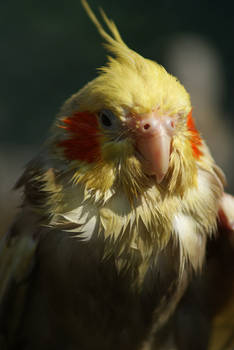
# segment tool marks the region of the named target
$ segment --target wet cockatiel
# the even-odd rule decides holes
[[[152,337],[163,325],[175,308],[193,274],[201,270],[205,255],[206,239],[216,232],[218,214],[223,193],[224,176],[213,160],[204,141],[195,127],[189,95],[183,86],[160,65],[137,54],[124,43],[114,23],[102,14],[110,33],[106,32],[85,1],[83,5],[106,43],[107,48],[112,55],[97,77],[65,102],[53,126],[50,137],[38,156],[30,162],[16,186],[24,190],[24,199],[21,212],[7,235],[2,238],[0,249],[0,301],[0,325],[2,341],[10,349],[127,349],[150,349]]]

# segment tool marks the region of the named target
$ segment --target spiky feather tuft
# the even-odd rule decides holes
[[[106,24],[112,35],[112,36],[106,32],[101,23],[96,16],[90,7],[86,0],[81,0],[81,2],[88,15],[91,20],[95,25],[100,35],[104,38],[106,42],[105,46],[118,57],[122,57],[124,50],[131,51],[127,46],[122,39],[120,34],[114,22],[108,18],[103,10],[104,9],[100,9],[100,12],[104,21]]]

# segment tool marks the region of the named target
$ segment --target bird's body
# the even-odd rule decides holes
[[[220,197],[223,193],[223,176],[213,160],[193,121],[189,96],[182,85],[159,65],[138,55],[124,44],[114,24],[104,16],[113,38],[105,32],[89,8],[88,12],[116,58],[110,58],[107,66],[102,69],[100,75],[67,101],[63,106],[52,130],[51,137],[38,157],[31,161],[16,187],[23,187],[25,196],[22,211],[8,235],[2,240],[0,263],[4,280],[0,289],[0,297],[5,303],[0,309],[0,327],[11,349],[103,349],[139,349],[150,345],[152,336],[166,321],[182,295],[192,274],[201,270],[205,256],[206,240],[216,231]],[[12,263],[12,256],[17,256],[17,262]]]
[[[138,198],[138,202],[132,204],[136,209],[135,214],[120,188],[107,200],[106,204],[93,202],[92,197],[85,200],[82,189],[66,182],[66,194],[70,186],[70,202],[75,207],[55,215],[48,224],[52,227],[38,227],[38,215],[31,225],[30,238],[32,231],[35,238],[40,237],[37,249],[37,262],[33,275],[30,279],[31,291],[30,296],[27,300],[23,320],[21,318],[20,340],[25,345],[29,342],[29,348],[39,349],[43,348],[54,349],[61,345],[61,349],[68,348],[91,349],[99,345],[102,349],[117,348],[136,349],[151,333],[152,329],[158,329],[173,311],[187,284],[187,280],[192,271],[201,267],[205,252],[206,235],[196,231],[196,221],[187,213],[182,201],[178,201],[173,197],[160,203],[160,208],[166,207],[161,218],[157,212],[157,207],[153,207],[153,199],[156,194],[151,186],[149,193],[152,197],[152,204],[149,208],[145,198]],[[196,215],[201,215],[207,189],[207,174],[201,172],[201,190],[196,191],[200,210]],[[166,216],[169,227],[160,233],[167,241],[160,247],[157,234],[161,228],[160,223]],[[168,211],[174,201],[173,210],[168,217]],[[154,217],[154,221],[150,222],[148,218]],[[26,215],[33,217],[33,213]],[[153,211],[149,216],[149,210]]]

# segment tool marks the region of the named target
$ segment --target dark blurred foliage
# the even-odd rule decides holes
[[[100,44],[101,40],[82,7],[79,0],[59,1],[0,0],[0,65],[1,69],[0,92],[0,116],[1,120],[0,141],[18,144],[40,144],[44,138],[56,112],[64,100],[96,75],[95,69],[105,63],[105,54]],[[233,97],[234,89],[233,81],[234,77],[234,48],[233,43],[234,25],[233,14],[234,6],[232,1],[196,1],[152,0],[144,1],[140,0],[130,1],[123,0],[115,1],[101,0],[97,1],[89,0],[90,5],[96,11],[100,5],[110,17],[114,19],[128,45],[144,56],[156,60],[165,66],[163,51],[168,40],[173,35],[177,33],[196,33],[207,39],[218,51],[221,55],[225,70],[226,80],[228,87],[225,97],[225,108],[233,115],[234,103]]]

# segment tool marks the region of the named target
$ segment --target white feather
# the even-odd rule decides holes
[[[195,270],[201,269],[205,254],[206,238],[205,236],[198,232],[196,222],[193,218],[181,213],[175,215],[173,221],[173,226],[175,234],[177,235],[182,255],[188,258],[192,265]]]

